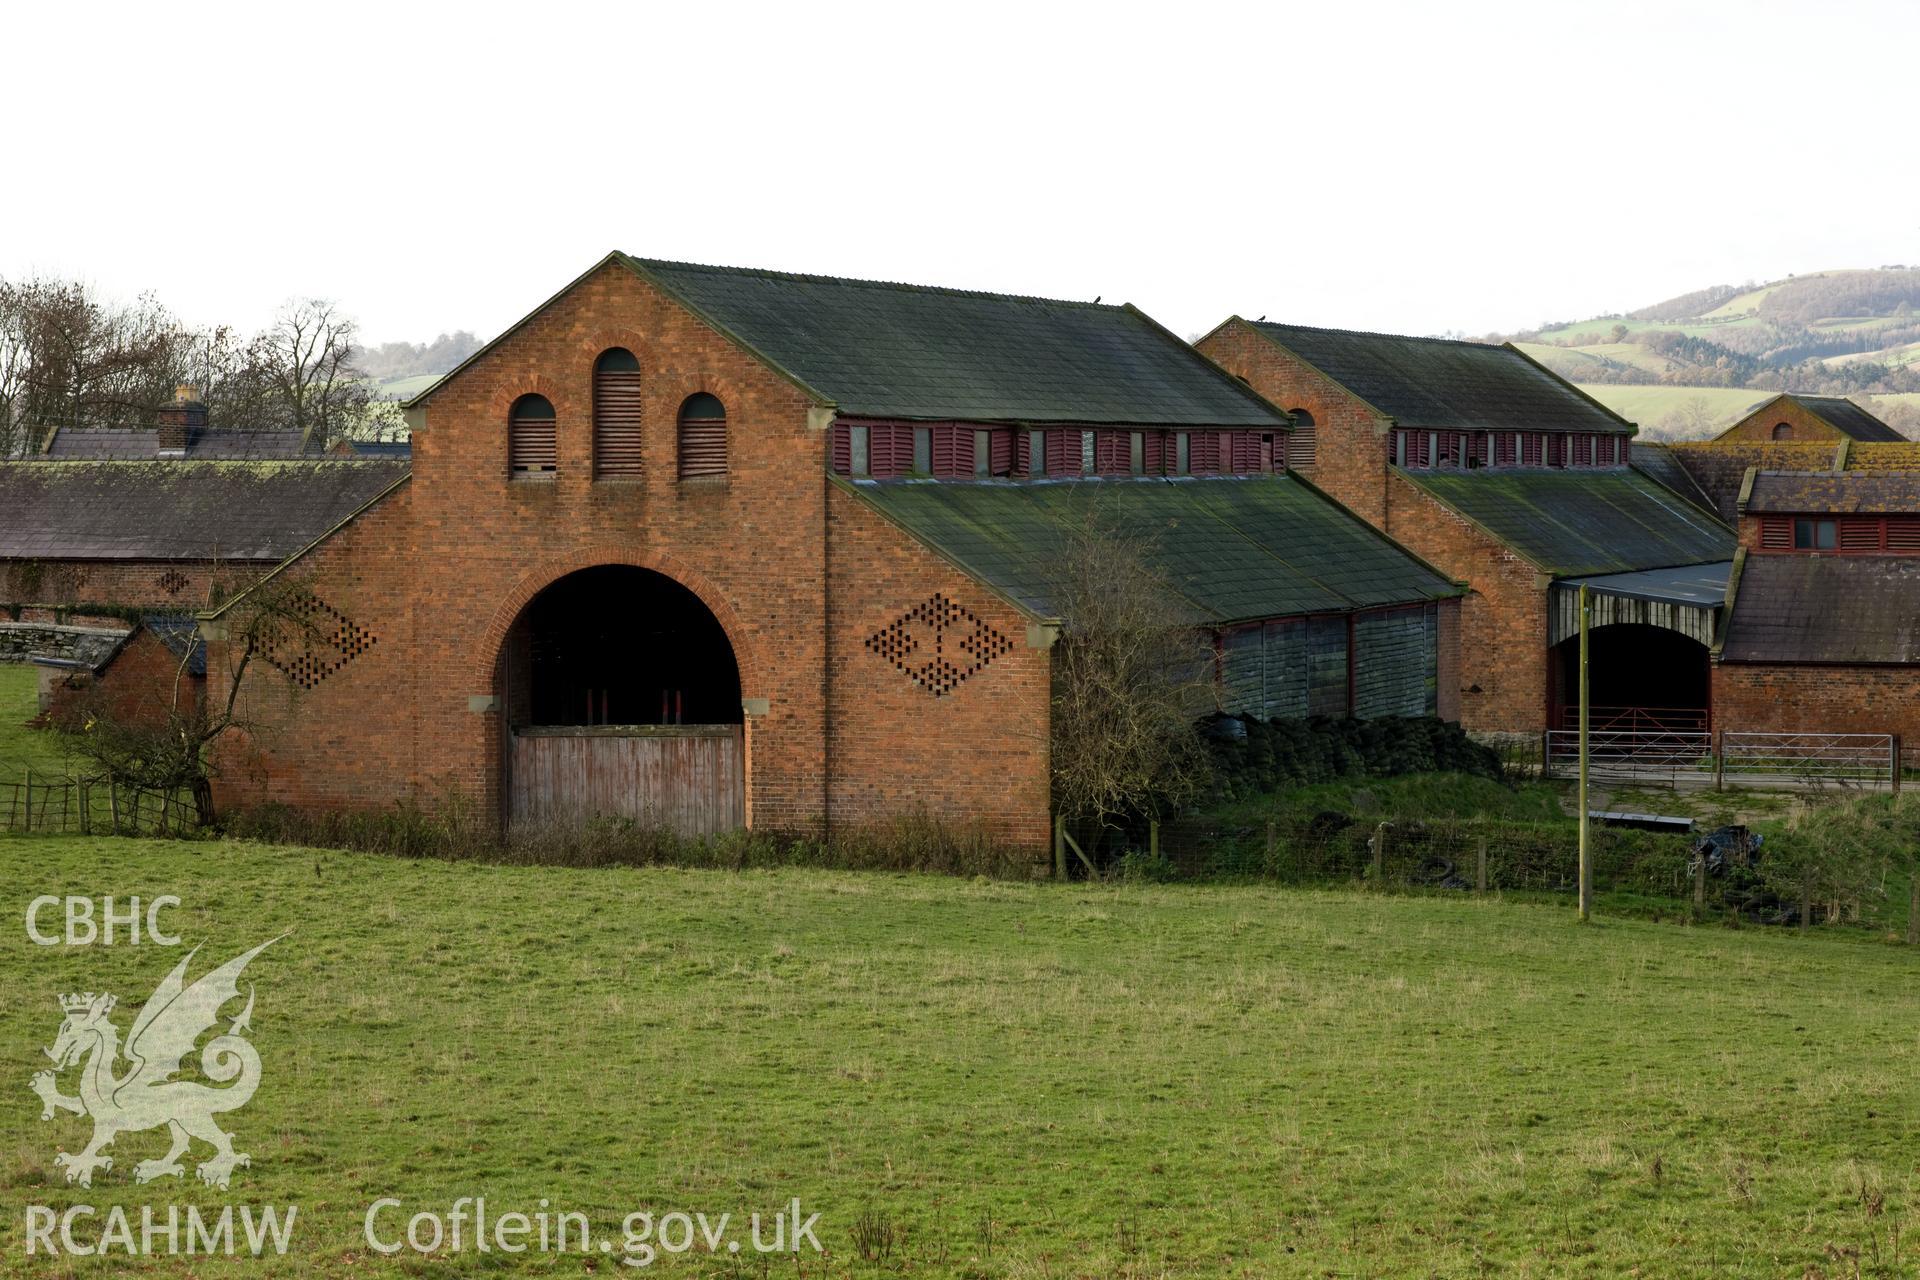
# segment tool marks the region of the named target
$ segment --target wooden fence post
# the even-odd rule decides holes
[[[1152,819],[1149,825],[1149,857],[1157,861],[1160,851],[1160,825],[1157,819]]]
[[[1476,852],[1476,872],[1475,885],[1477,893],[1483,895],[1488,891],[1488,838],[1483,834],[1478,837]]]
[[[81,835],[91,835],[90,806],[90,789],[88,783],[83,780],[78,783],[80,802],[80,825]]]
[[[25,801],[25,823],[22,829],[26,834],[31,834],[33,817],[32,804],[32,773],[30,767],[25,769],[23,777],[23,789]]]
[[[1724,731],[1715,731],[1712,744],[1714,761],[1714,787],[1716,791],[1723,791],[1725,784],[1725,754]]]
[[[1064,815],[1056,814],[1054,822],[1054,842],[1053,846],[1054,866],[1054,879],[1064,882],[1067,878],[1065,842],[1065,828]]]
[[[1373,845],[1373,875],[1376,888],[1384,886],[1385,876],[1386,833],[1390,823],[1383,821],[1377,827]]]
[[[120,827],[119,810],[117,794],[117,781],[110,776],[109,782],[110,818],[112,834],[118,835]]]
[[[1697,856],[1693,889],[1693,899],[1694,913],[1696,920],[1703,915],[1705,902],[1707,871],[1707,855],[1703,852]]]
[[[1892,793],[1897,797],[1901,790],[1903,766],[1901,742],[1900,736],[1896,734],[1891,736],[1890,745],[1890,779]]]

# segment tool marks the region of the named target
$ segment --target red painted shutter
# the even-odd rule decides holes
[[[1144,468],[1146,473],[1150,475],[1163,474],[1170,469],[1167,465],[1167,438],[1165,432],[1149,431],[1144,434],[1143,448]]]
[[[643,468],[641,413],[641,373],[637,370],[615,370],[601,369],[594,375],[594,453],[596,474],[603,476],[640,476]]]
[[[1840,518],[1838,522],[1838,548],[1842,551],[1862,552],[1880,550],[1882,523],[1880,517],[1864,516]]]
[[[847,475],[851,470],[851,427],[846,422],[836,422],[833,428],[830,467],[836,474]],[[871,471],[871,453],[874,446],[871,432],[869,438],[870,459],[868,464]]]
[[[1906,515],[1891,515],[1886,518],[1886,549],[1890,552],[1909,554],[1920,553],[1920,516]]]
[[[722,417],[681,418],[679,437],[679,474],[682,479],[724,476],[728,468],[726,419]]]
[[[1792,521],[1789,517],[1779,516],[1762,517],[1760,545],[1763,550],[1791,550],[1793,543]]]

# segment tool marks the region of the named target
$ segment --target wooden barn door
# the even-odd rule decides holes
[[[515,729],[509,747],[509,822],[516,828],[582,824],[597,817],[624,817],[697,838],[742,828],[745,818],[743,741],[741,725],[683,725],[679,726],[535,727]]]

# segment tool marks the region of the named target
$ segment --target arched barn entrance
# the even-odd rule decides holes
[[[1711,727],[1711,677],[1708,647],[1689,636],[1657,626],[1641,624],[1615,624],[1589,630],[1589,705],[1591,725],[1595,730],[1706,731]],[[1549,665],[1550,727],[1557,729],[1578,728],[1579,639],[1576,634],[1551,647]]]
[[[745,823],[745,771],[740,679],[734,653],[721,624],[694,593],[661,573],[611,564],[577,571],[552,583],[529,602],[506,635],[496,676],[506,723],[504,773],[507,822],[515,828],[576,824],[616,815],[698,836],[736,829]]]

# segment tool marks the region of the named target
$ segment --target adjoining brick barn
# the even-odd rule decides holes
[[[1845,440],[1863,443],[1905,443],[1905,437],[1862,406],[1845,397],[1782,393],[1766,400],[1716,437],[1717,442],[1755,444],[1761,442],[1835,444]]]
[[[1740,547],[1730,588],[1725,625],[1715,647],[1714,680],[1716,700],[1728,725],[1772,732],[1894,734],[1910,765],[1920,750],[1920,472],[1824,472],[1750,472],[1741,504]]]
[[[1047,744],[1052,648],[1063,627],[1051,587],[1067,529],[1093,518],[1138,532],[1169,589],[1168,618],[1215,634],[1223,705],[1266,714],[1453,714],[1459,586],[1286,470],[1293,420],[1133,308],[644,260],[611,254],[410,405],[412,475],[292,559],[271,580],[312,623],[310,644],[269,655],[240,693],[252,733],[228,745],[219,782],[222,804],[369,808],[460,793],[512,825],[624,813],[703,832],[736,826],[818,832],[913,813],[981,826],[1008,843],[1041,848],[1050,834]],[[219,697],[241,599],[207,619],[210,697]]]
[[[1576,698],[1571,654],[1578,623],[1576,593],[1584,583],[1596,600],[1591,659],[1592,698],[1605,723],[1627,728],[1663,724],[1704,727],[1713,714],[1709,653],[1734,549],[1734,534],[1699,497],[1677,491],[1634,466],[1633,426],[1513,347],[1252,322],[1234,316],[1201,340],[1198,349],[1315,431],[1311,458],[1301,457],[1315,484],[1400,544],[1471,588],[1462,605],[1458,702],[1461,724],[1487,739],[1538,742],[1543,729],[1564,727]]]

